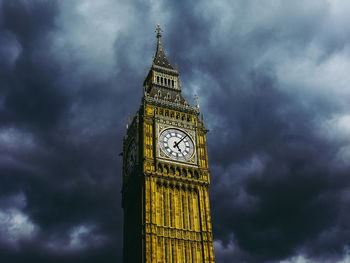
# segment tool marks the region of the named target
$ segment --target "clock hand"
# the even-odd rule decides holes
[[[175,143],[177,142],[174,142],[173,147],[174,149],[176,147],[181,153],[181,150],[178,145],[178,144]]]
[[[179,143],[183,141],[187,136],[186,134],[181,140],[176,143],[175,141],[174,143],[174,147],[178,147]]]

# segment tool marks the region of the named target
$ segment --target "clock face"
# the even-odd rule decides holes
[[[194,145],[191,139],[188,134],[178,129],[171,129],[164,130],[161,134],[159,140],[159,145],[161,150],[170,158],[177,160],[187,160],[193,156],[194,150]]]
[[[129,174],[132,170],[136,161],[136,144],[134,139],[130,144],[127,152],[126,165],[126,173]]]

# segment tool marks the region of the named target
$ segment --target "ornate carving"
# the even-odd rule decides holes
[[[148,96],[143,98],[145,101],[146,102],[156,106],[164,107],[188,113],[195,114],[199,115],[199,109],[188,104],[184,104],[176,103],[160,98],[155,98]]]

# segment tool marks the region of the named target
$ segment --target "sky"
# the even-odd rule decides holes
[[[193,97],[197,93],[206,126],[210,130],[207,139],[211,178],[210,197],[216,262],[276,263],[350,263],[350,41],[350,2],[338,0],[285,1],[279,0],[161,1],[69,0],[0,0],[0,243],[1,263],[34,262],[40,263],[81,262],[122,262],[121,160],[122,140],[126,133],[127,115],[134,115],[140,105],[144,75],[150,68],[156,47],[155,25],[160,24],[163,30],[163,46],[170,61],[179,68],[182,91],[190,103],[194,104]]]

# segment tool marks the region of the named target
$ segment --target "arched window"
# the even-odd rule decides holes
[[[197,171],[194,172],[194,176],[197,180],[199,177],[199,175]]]
[[[166,191],[164,191],[163,194],[163,212],[164,226],[167,226],[166,214],[167,210],[166,205]],[[165,248],[167,252],[167,247],[165,247]],[[167,245],[166,241],[165,244],[166,245]],[[166,254],[167,256],[167,253]]]
[[[182,216],[183,214],[182,219],[183,227],[184,229],[188,228],[186,226],[185,211],[185,207],[184,196],[183,194],[181,199],[182,203]]]
[[[161,77],[161,84],[163,84],[163,77]]]
[[[159,83],[159,76],[157,76],[157,83]]]
[[[174,80],[172,80],[172,87],[174,87]]]
[[[173,226],[173,207],[172,194],[170,191],[169,196],[169,210],[170,226]],[[174,249],[174,247],[171,248]],[[174,260],[173,261],[174,263]]]
[[[192,213],[192,205],[190,195],[188,198],[188,208],[189,214],[188,212],[189,218],[189,229],[193,228],[192,227],[192,215],[191,217]]]

